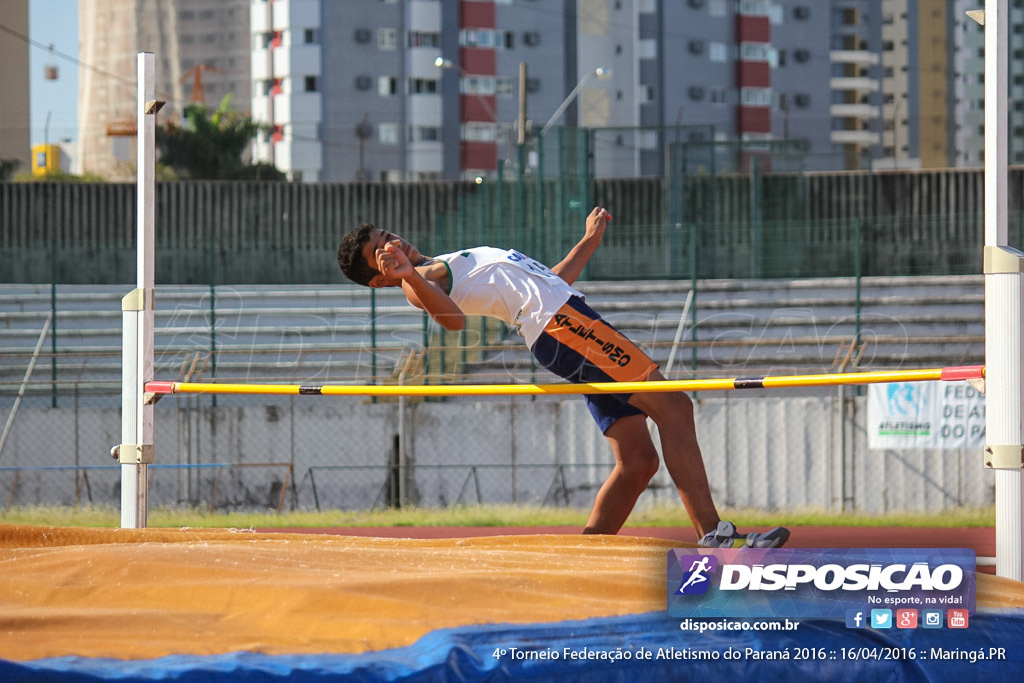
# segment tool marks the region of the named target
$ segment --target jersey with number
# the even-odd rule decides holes
[[[517,251],[488,247],[478,247],[435,257],[448,265],[451,280],[449,295],[465,314],[495,317],[518,330],[531,348],[546,325],[563,304],[572,296],[584,296],[543,264]]]

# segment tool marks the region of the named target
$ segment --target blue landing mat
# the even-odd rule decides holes
[[[0,681],[7,683],[82,683],[100,681],[197,683],[211,681],[250,683],[289,681],[356,681],[360,683],[428,682],[569,681],[638,683],[642,681],[747,681],[802,680],[912,682],[956,682],[1003,679],[1024,673],[1024,609],[974,614],[967,630],[929,629],[882,631],[846,628],[843,622],[832,620],[801,621],[797,631],[709,631],[703,634],[680,630],[680,620],[661,613],[531,625],[488,625],[435,631],[408,647],[370,653],[274,656],[250,653],[209,656],[170,656],[152,660],[130,661],[68,657],[21,663],[0,660]]]

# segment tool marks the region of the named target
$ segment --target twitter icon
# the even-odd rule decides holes
[[[892,611],[889,609],[871,609],[871,627],[877,629],[892,629]]]

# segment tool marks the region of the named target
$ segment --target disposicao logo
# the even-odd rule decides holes
[[[680,617],[723,616],[748,617],[833,617],[849,621],[858,612],[865,624],[875,628],[893,628],[875,621],[874,615],[901,609],[917,611],[929,608],[959,608],[967,614],[973,611],[975,602],[975,557],[973,551],[964,549],[700,549],[674,549],[668,553],[667,593],[669,614]]]
[[[678,595],[701,595],[706,593],[711,584],[710,576],[716,572],[718,565],[718,558],[713,555],[693,555],[679,558],[680,566],[688,567],[683,576],[682,582],[677,591]]]

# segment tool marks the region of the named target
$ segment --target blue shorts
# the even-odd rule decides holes
[[[602,382],[645,381],[658,366],[624,335],[605,321],[579,297],[573,296],[553,317],[532,347],[531,352],[542,366],[564,379],[578,383]],[[583,394],[589,410],[603,433],[620,418],[645,414],[627,402],[632,394],[602,394]]]

